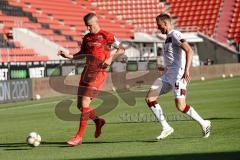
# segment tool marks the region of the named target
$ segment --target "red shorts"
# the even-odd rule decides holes
[[[78,97],[87,96],[85,97],[96,98],[94,97],[98,96],[100,90],[103,85],[106,78],[106,71],[102,71],[98,72],[83,72],[81,76],[81,79],[79,83],[78,92]]]

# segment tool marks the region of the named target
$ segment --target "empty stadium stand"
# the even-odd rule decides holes
[[[155,21],[155,17],[162,12],[167,12],[171,14],[174,18],[175,25],[183,32],[201,32],[223,43],[227,43],[229,39],[239,43],[239,36],[240,32],[239,29],[240,24],[239,20],[240,8],[240,0],[208,0],[210,1],[204,0],[108,0],[110,1],[102,0],[88,0],[93,2],[91,3],[97,6],[101,9],[108,10],[112,14],[134,25],[135,31],[141,31],[150,33],[157,32]]]
[[[88,0],[93,2],[92,3],[92,4],[98,6],[100,9],[107,10],[112,14],[123,20],[127,21],[128,23],[133,25],[135,31],[140,31],[149,33],[156,32],[157,32],[157,27],[155,22],[155,18],[157,15],[165,10],[163,3],[159,2],[159,0],[108,0],[110,1],[102,0]]]
[[[230,25],[229,25],[232,18],[234,7],[235,0],[229,0],[225,1],[222,1],[221,9],[215,31],[214,36],[214,38],[220,42],[225,43],[227,43],[228,31],[230,27]]]
[[[18,1],[14,0],[7,0],[13,5],[22,7],[24,11],[30,12],[36,18],[37,22],[53,30],[54,32],[67,37],[66,39],[72,41],[64,46],[76,47],[77,44],[74,45],[73,42],[79,41],[85,32],[86,28],[84,24],[82,19],[85,14],[92,11],[96,12],[99,16],[99,20],[101,24],[102,28],[115,33],[119,38],[132,38],[132,32],[130,31],[131,27],[123,21],[119,21],[118,19],[104,11],[105,10],[100,10],[96,7],[92,6],[90,2],[86,1],[82,1],[58,0],[45,1],[37,0],[22,0]],[[60,40],[56,36],[54,39]]]
[[[234,6],[233,13],[231,17],[231,21],[230,26],[228,33],[228,38],[232,39],[234,42],[239,44],[240,42],[240,17],[239,19],[240,15],[240,0],[235,0]]]
[[[212,0],[208,1],[204,0],[166,0],[167,4],[169,4],[169,10],[168,10],[176,19],[176,25],[181,29],[185,31],[199,31],[204,33],[207,35],[212,36],[216,25],[222,0]]]
[[[14,27],[24,27],[32,29],[36,29],[37,25],[32,24],[28,18],[28,17],[23,16],[26,15],[22,12],[21,8],[9,6],[7,2],[5,1],[1,1],[0,4],[1,4],[0,11],[0,61],[3,62],[12,62],[19,61],[17,62],[28,61],[47,61],[49,57],[45,56],[41,56],[38,54],[32,49],[27,48],[23,48],[23,47],[20,42],[16,41],[13,40],[12,29]]]
[[[91,5],[91,3],[87,1],[67,0],[53,0],[49,1],[35,0],[1,0],[0,25],[0,34],[1,32],[3,37],[4,33],[10,32],[13,27],[20,27],[27,28],[57,43],[63,47],[69,49],[71,54],[79,48],[79,42],[82,38],[86,30],[85,26],[82,19],[85,14],[92,11],[96,12],[99,16],[99,20],[101,25],[104,29],[114,33],[118,38],[123,39],[128,39],[132,38],[133,34],[133,28],[128,24],[124,21],[119,20],[114,16],[103,10],[101,10],[96,7]],[[4,40],[1,45],[6,46],[6,42]],[[12,44],[17,44],[17,41]]]
[[[140,31],[150,33],[154,33],[158,32],[154,17],[163,12],[169,12],[174,18],[174,23],[182,32],[200,32],[225,44],[240,43],[240,0],[164,0],[52,0],[48,1],[38,0],[0,0],[0,57],[1,61],[24,61],[24,58],[17,58],[22,56],[28,61],[48,60],[47,56],[42,56],[32,49],[23,47],[20,42],[13,40],[11,36],[12,28],[26,28],[70,50],[70,53],[75,53],[79,46],[83,36],[86,32],[86,28],[83,22],[82,17],[89,12],[96,12],[99,18],[102,28],[111,32],[121,39],[129,39],[133,37],[133,33]]]

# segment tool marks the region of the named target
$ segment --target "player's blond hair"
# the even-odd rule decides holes
[[[162,13],[155,18],[157,19],[155,20],[160,21],[158,20],[166,22],[167,21],[171,23],[172,19],[171,21],[171,16],[169,14],[165,13]]]
[[[91,12],[91,13],[86,14],[83,19],[85,23],[85,24],[90,20],[93,18],[95,18],[97,21],[97,17],[96,14]]]

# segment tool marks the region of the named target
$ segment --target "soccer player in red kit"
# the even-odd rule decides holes
[[[84,22],[90,32],[84,36],[82,41],[81,50],[77,53],[73,55],[70,55],[60,50],[57,54],[65,58],[72,59],[79,59],[86,58],[86,64],[83,71],[81,75],[81,79],[79,83],[78,94],[78,107],[82,113],[81,115],[79,129],[75,136],[70,139],[67,143],[72,146],[75,146],[81,144],[85,128],[87,127],[87,120],[92,119],[96,126],[94,137],[97,138],[101,135],[101,129],[105,123],[104,119],[99,117],[94,113],[94,109],[90,106],[92,99],[98,95],[100,89],[103,84],[106,77],[106,70],[107,66],[111,63],[112,59],[119,55],[124,54],[124,49],[120,43],[115,37],[114,35],[108,32],[101,29],[98,23],[97,16],[93,13],[88,13],[84,18]],[[111,52],[111,48],[115,48],[115,50]]]

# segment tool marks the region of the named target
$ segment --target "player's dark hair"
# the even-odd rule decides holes
[[[159,21],[159,20],[162,21],[167,21],[171,22],[171,16],[169,14],[165,13],[162,13],[156,17],[156,20]]]
[[[90,19],[92,19],[94,17],[96,17],[96,14],[91,12],[92,13],[87,13],[89,14],[85,15],[83,19],[86,24]]]

